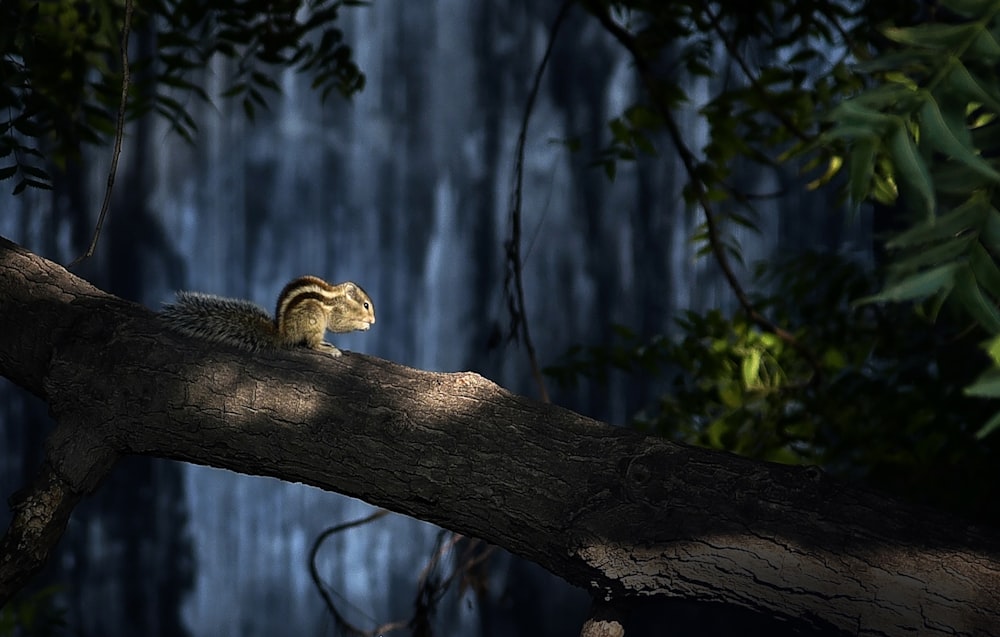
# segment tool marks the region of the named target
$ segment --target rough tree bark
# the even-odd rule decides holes
[[[47,402],[57,422],[38,479],[11,499],[15,517],[0,544],[0,604],[24,585],[53,549],[76,502],[95,487],[121,454],[145,454],[300,482],[349,495],[492,542],[533,561],[610,603],[675,598],[728,603],[813,626],[866,635],[1000,635],[1000,540],[994,532],[831,479],[818,469],[753,462],[727,454],[687,447],[590,420],[567,410],[514,395],[473,373],[433,374],[355,353],[334,359],[307,351],[253,355],[212,347],[162,331],[152,311],[104,293],[61,267],[0,239],[0,373]]]

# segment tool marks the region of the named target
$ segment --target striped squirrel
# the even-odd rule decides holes
[[[180,333],[214,342],[232,345],[248,351],[302,347],[327,351],[333,356],[341,356],[341,350],[323,340],[325,331],[343,333],[358,330],[368,330],[375,320],[373,303],[365,291],[353,281],[332,285],[317,277],[303,276],[288,283],[278,297],[276,313],[273,318],[263,308],[249,301],[193,292],[179,291],[174,303],[165,305],[159,316],[168,327]]]

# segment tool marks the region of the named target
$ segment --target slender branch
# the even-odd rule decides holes
[[[427,581],[433,572],[448,553],[453,550],[454,546],[464,538],[461,534],[447,531],[442,529],[438,542],[438,546],[431,558],[422,570],[418,580],[421,586]],[[442,541],[443,534],[449,534],[447,541]]]
[[[429,612],[428,604],[435,604],[444,594],[457,575],[474,567],[491,555],[495,547],[489,547],[479,555],[474,555],[457,563],[443,583],[432,581],[431,576],[445,557],[466,536],[456,533],[450,533],[446,543],[439,540],[448,532],[443,529],[434,553],[422,570],[418,580],[418,597],[417,610],[414,616],[407,620],[396,620],[385,623],[372,630],[364,630],[350,623],[338,609],[319,572],[316,560],[321,545],[328,537],[343,531],[370,523],[388,514],[388,510],[380,510],[365,517],[328,528],[318,535],[311,548],[309,558],[309,568],[311,577],[335,623],[336,629],[342,633],[362,637],[372,637],[412,626],[422,618],[426,619]],[[465,553],[469,555],[482,541],[473,539],[474,547]]]
[[[564,0],[550,29],[549,40],[542,59],[537,67],[534,79],[523,114],[517,145],[515,167],[515,185],[512,193],[510,214],[511,220],[511,235],[506,244],[506,252],[509,268],[505,286],[508,290],[512,282],[514,289],[510,305],[512,320],[512,337],[521,329],[522,337],[528,354],[533,376],[538,387],[540,399],[544,402],[550,402],[550,400],[530,335],[523,289],[522,262],[520,245],[521,241],[522,202],[524,159],[528,125],[540,87],[540,82],[551,55],[558,32],[574,0]]]
[[[407,622],[393,622],[389,624],[385,624],[372,631],[365,631],[353,625],[340,613],[319,572],[316,560],[320,546],[328,537],[346,530],[367,524],[387,515],[389,511],[383,509],[361,518],[327,528],[314,540],[309,556],[309,568],[311,577],[326,606],[334,620],[337,629],[343,634],[349,634],[361,637],[373,637],[405,626]]]
[[[490,545],[479,539],[467,537],[461,534],[452,532],[446,543],[442,542],[440,548],[425,567],[421,573],[419,580],[422,586],[444,558],[461,540],[466,540],[468,544],[461,556],[455,563],[447,576],[438,585],[438,597],[442,597],[453,581],[461,575],[465,580],[472,569],[484,562],[495,552],[496,546]],[[475,552],[482,548],[478,554]]]
[[[713,254],[729,286],[741,307],[752,322],[764,330],[774,334],[794,348],[807,360],[814,371],[813,381],[822,375],[822,365],[818,358],[791,333],[769,320],[758,311],[741,285],[730,263],[720,236],[714,211],[701,178],[698,173],[698,161],[685,142],[679,126],[670,109],[660,95],[654,75],[647,60],[639,51],[634,36],[615,22],[606,8],[595,3],[589,3],[588,7],[604,27],[631,55],[644,85],[660,114],[671,140],[675,147],[690,181],[690,187],[705,215],[708,240]]]
[[[111,164],[109,171],[104,199],[91,243],[86,252],[68,264],[71,269],[94,254],[109,208],[123,139],[126,108],[130,81],[130,73],[128,53],[128,44],[130,33],[133,10],[133,0],[125,0],[125,12],[120,44],[122,71],[122,82],[120,99],[117,117],[115,140]]]
[[[848,31],[844,27],[839,20],[833,19],[831,23],[842,39],[847,49],[857,60],[862,61],[870,60],[872,56],[870,51],[857,44]]]
[[[448,587],[455,578],[461,575],[467,584],[469,581],[469,575],[473,569],[481,564],[490,558],[497,548],[495,545],[489,545],[482,540],[467,537],[456,534],[461,539],[466,539],[468,543],[461,557],[456,564],[447,578],[442,582],[441,587],[444,589]],[[482,549],[478,554],[475,552]]]

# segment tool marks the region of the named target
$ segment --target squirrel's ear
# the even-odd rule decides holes
[[[344,283],[345,293],[350,294],[355,294],[358,290],[358,286],[354,283],[349,281]]]

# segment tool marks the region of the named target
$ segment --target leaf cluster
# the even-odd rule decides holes
[[[98,141],[102,132],[107,133],[113,126],[107,105],[115,100],[115,91],[102,78],[112,74],[108,62],[114,48],[117,28],[106,5],[67,1],[37,2],[15,1],[0,3],[0,117],[0,179],[19,178],[14,190],[18,194],[28,187],[51,187],[39,140],[47,139],[51,148],[50,159],[62,164],[81,143]]]
[[[149,0],[150,15],[162,17],[165,25],[157,34],[158,60],[161,71],[150,78],[154,86],[172,87],[195,94],[207,101],[208,97],[200,87],[184,77],[189,70],[203,68],[213,56],[220,55],[236,62],[236,72],[229,86],[222,91],[222,97],[239,98],[247,118],[253,120],[258,107],[267,107],[266,93],[280,93],[280,87],[272,77],[275,69],[289,68],[311,75],[311,87],[318,91],[324,101],[334,90],[347,98],[363,88],[364,76],[352,58],[352,51],[337,23],[342,7],[365,4],[356,0],[299,0],[277,3],[266,0],[228,0],[206,3],[195,0]],[[170,102],[161,113],[177,124],[184,111],[179,103]],[[195,130],[194,122],[185,116],[177,131],[186,136]]]
[[[835,150],[836,165],[848,165],[848,190],[855,203],[870,200],[902,206],[911,214],[907,229],[886,242],[891,258],[884,288],[861,302],[922,301],[927,315],[934,318],[948,301],[995,340],[1000,338],[1000,269],[995,262],[1000,251],[1000,65],[1000,3],[993,0],[944,0],[935,18],[913,26],[887,26],[881,30],[887,42],[885,51],[857,68],[866,75],[868,88],[833,108],[819,144]],[[982,382],[970,388],[970,394],[1000,398],[1000,384]],[[1000,412],[979,431],[982,436],[1000,424]],[[1000,367],[993,365],[992,376],[1000,376]]]
[[[783,164],[813,147],[824,126],[823,114],[864,87],[864,76],[849,63],[860,54],[868,56],[878,35],[871,25],[886,18],[910,19],[912,4],[901,2],[875,2],[849,3],[842,0],[807,0],[801,3],[776,0],[697,2],[693,0],[666,3],[637,0],[613,1],[590,0],[582,3],[632,54],[643,90],[637,102],[609,121],[610,142],[596,153],[594,161],[613,180],[620,161],[632,161],[644,155],[672,155],[679,158],[688,179],[683,190],[686,205],[701,208],[705,217],[694,233],[699,255],[714,255],[735,289],[738,285],[727,260],[742,262],[742,248],[727,231],[732,224],[754,232],[758,231],[755,201],[781,194],[758,192],[739,182],[747,167],[778,171],[785,182]],[[692,107],[699,136],[690,136],[691,123],[678,114],[684,106]],[[826,156],[815,155],[805,169],[821,165]]]
[[[984,358],[974,341],[943,315],[934,328],[908,304],[852,306],[852,300],[877,290],[877,278],[862,266],[835,255],[809,253],[758,268],[759,284],[773,291],[754,298],[755,305],[773,314],[780,323],[809,326],[799,332],[821,356],[825,373],[819,377],[786,342],[754,326],[742,312],[728,316],[715,309],[702,314],[687,312],[676,321],[676,333],[642,337],[622,327],[610,347],[573,348],[545,373],[569,386],[585,378],[602,383],[614,369],[643,383],[662,382],[664,390],[658,399],[635,416],[633,426],[677,440],[765,460],[820,465],[836,473],[969,514],[977,510],[990,488],[988,476],[998,476],[996,450],[971,434],[989,413],[988,405],[967,400],[962,390],[977,373],[969,359]],[[1000,518],[1000,506],[993,506],[984,515]]]
[[[745,159],[772,167],[813,141],[821,123],[820,116],[844,96],[857,91],[862,81],[846,62],[851,54],[844,40],[867,42],[872,36],[868,22],[874,12],[883,13],[887,3],[856,5],[835,0],[808,0],[801,2],[759,0],[751,3],[728,0],[709,3],[690,1],[664,3],[633,0],[613,2],[588,1],[582,4],[595,15],[610,14],[633,39],[633,53],[638,58],[646,89],[644,97],[609,122],[611,140],[594,161],[613,178],[617,161],[631,161],[640,154],[653,154],[665,125],[662,113],[675,111],[683,105],[697,103],[699,120],[707,127],[707,141],[698,153],[697,184],[689,184],[684,194],[692,204],[703,189],[711,201],[747,200],[730,182],[734,161]],[[708,87],[707,97],[692,97],[692,89],[699,92]],[[678,146],[683,140],[671,139],[666,143]]]
[[[1000,180],[1000,3],[996,0],[948,0],[922,7],[903,2],[780,1],[656,2],[592,0],[583,4],[631,51],[646,91],[641,101],[610,121],[611,142],[594,161],[613,179],[617,162],[672,149],[681,160],[689,178],[684,190],[686,202],[703,210],[706,219],[695,232],[699,255],[714,255],[747,314],[765,316],[748,303],[727,260],[741,261],[741,247],[724,233],[726,222],[757,230],[753,200],[765,194],[742,191],[734,182],[734,170],[743,162],[775,167],[793,158],[803,158],[805,170],[827,167],[808,187],[821,188],[846,171],[847,191],[855,204],[870,201],[905,207],[912,214],[903,232],[886,242],[891,257],[884,288],[869,292],[860,302],[919,302],[922,315],[933,320],[948,300],[975,326],[991,336],[985,350],[1000,353],[1000,269],[995,261],[1000,247],[997,185]],[[707,143],[695,150],[673,115],[680,105],[692,102],[689,87],[708,88],[697,112],[707,131]],[[967,389],[968,395],[1000,398],[1000,354],[987,373]],[[978,430],[981,437],[1000,426],[1000,411]]]
[[[280,91],[273,77],[276,69],[292,69],[308,75],[323,99],[335,91],[347,97],[364,87],[364,78],[337,23],[342,8],[362,4],[356,0],[294,0],[278,3],[267,0],[221,0],[209,3],[193,0],[134,0],[133,39],[129,52],[131,82],[126,115],[132,119],[153,111],[161,116],[183,137],[191,142],[198,127],[185,106],[191,96],[206,101],[210,100],[198,76],[218,56],[236,63],[231,84],[222,90],[222,97],[239,99],[247,117],[253,119],[258,109],[267,106],[267,95]],[[83,144],[104,142],[115,133],[115,115],[119,106],[122,82],[120,39],[126,10],[120,0],[85,2],[81,0],[13,0],[0,5],[0,179],[19,177],[15,193],[27,187],[49,187],[51,181],[45,167],[48,160],[60,166],[77,157]],[[144,40],[153,46],[135,46]]]

